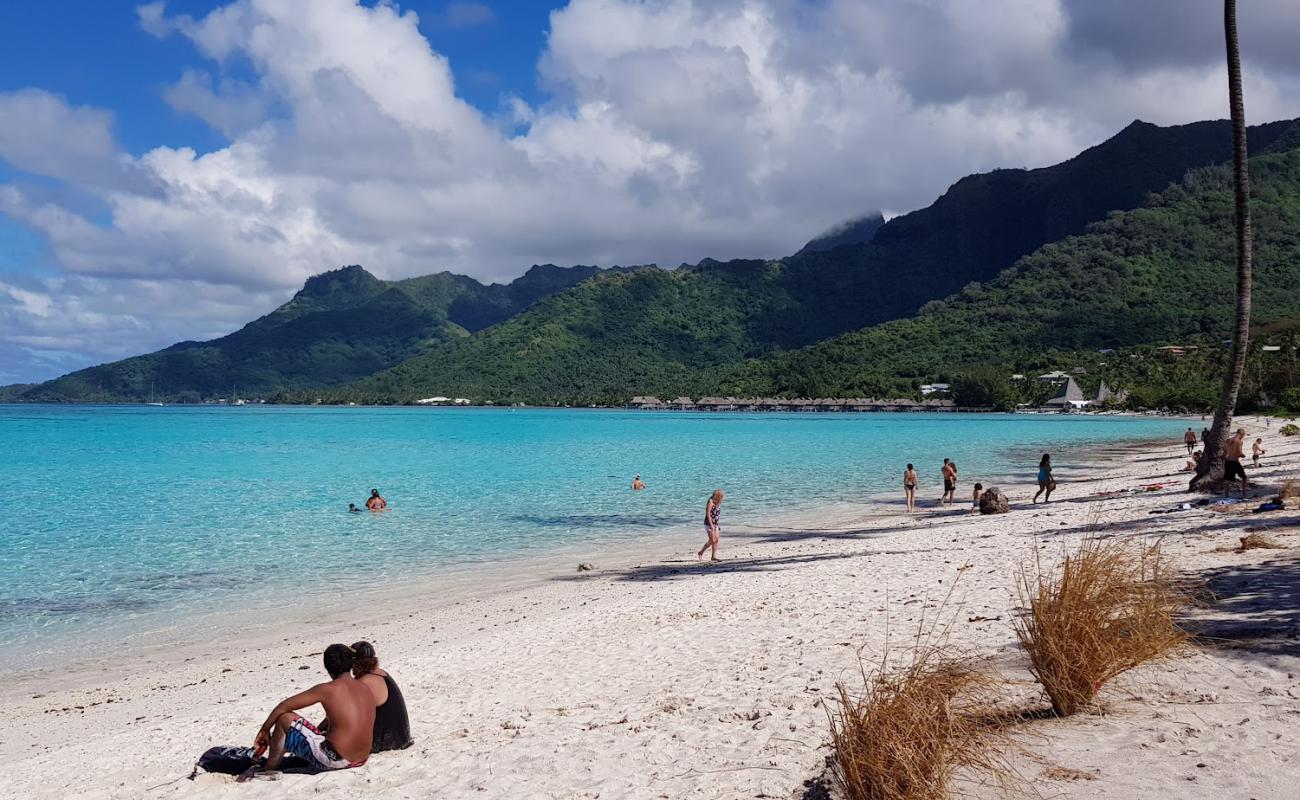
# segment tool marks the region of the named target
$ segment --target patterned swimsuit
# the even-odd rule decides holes
[[[707,513],[705,523],[706,532],[711,532],[714,527],[718,526],[720,518],[720,507],[715,503]]]

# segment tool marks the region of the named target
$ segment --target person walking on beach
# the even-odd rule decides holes
[[[386,500],[382,497],[377,489],[372,489],[370,498],[366,501],[366,508],[373,512],[385,511],[387,508]]]
[[[1197,442],[1197,437],[1190,425],[1184,435],[1184,442],[1187,448],[1189,457],[1191,455]]]
[[[1262,438],[1257,438],[1252,446],[1252,451],[1253,467],[1258,468],[1260,467],[1260,456],[1266,454],[1266,450],[1262,447]]]
[[[957,477],[957,469],[956,464],[945,457],[944,466],[941,473],[943,478],[943,494],[940,500],[941,505],[945,503],[951,505],[955,500],[955,492]]]
[[[1230,482],[1236,477],[1240,477],[1242,496],[1246,494],[1248,483],[1247,477],[1241,462],[1244,455],[1244,441],[1246,435],[1244,429],[1239,428],[1236,432],[1224,445],[1224,493],[1226,497]]]
[[[708,539],[703,547],[697,552],[697,559],[702,559],[703,555],[706,550],[712,549],[711,560],[716,561],[720,560],[717,555],[720,535],[719,522],[724,493],[721,489],[715,489],[706,505],[704,523]]]
[[[917,474],[912,463],[908,463],[903,475],[903,486],[905,493],[906,503],[908,512],[914,512],[915,508],[915,497],[918,481]]]
[[[1036,503],[1039,496],[1045,493],[1044,502],[1050,502],[1050,495],[1056,486],[1052,473],[1052,467],[1050,459],[1050,454],[1045,453],[1040,461],[1037,478],[1039,488],[1033,498],[1032,503]]]

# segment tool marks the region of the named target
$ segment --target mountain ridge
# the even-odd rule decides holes
[[[176,400],[223,396],[235,382],[248,393],[304,399],[307,393],[343,387],[400,402],[431,394],[497,394],[496,399],[547,400],[617,396],[620,369],[644,384],[708,385],[699,372],[772,357],[854,331],[913,315],[925,305],[996,277],[1019,259],[1053,241],[1079,234],[1116,211],[1129,211],[1199,167],[1225,162],[1232,152],[1229,122],[1218,120],[1164,128],[1136,120],[1110,138],[1057,165],[1035,169],[1003,169],[962,177],[928,207],[874,225],[866,242],[847,242],[778,259],[705,260],[678,268],[535,265],[509,284],[487,284],[447,272],[383,282],[357,264],[313,276],[286,304],[230,334],[208,342],[181,342],[153,353],[82,370],[17,393],[24,400],[143,399],[152,385]],[[1250,127],[1251,148],[1263,153],[1300,138],[1300,123],[1288,120]]]

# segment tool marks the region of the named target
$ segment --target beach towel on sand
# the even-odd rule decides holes
[[[239,775],[254,765],[253,747],[217,746],[209,749],[199,756],[196,767],[207,772],[231,775]],[[318,767],[292,754],[286,754],[281,763],[281,771],[287,773],[315,774],[321,771]],[[262,763],[263,759],[257,759],[258,764]]]

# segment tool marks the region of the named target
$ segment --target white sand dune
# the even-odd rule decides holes
[[[934,508],[933,498],[917,516],[872,512],[845,528],[749,531],[724,516],[723,564],[695,563],[696,542],[674,539],[628,563],[609,563],[595,547],[582,560],[596,563],[595,572],[559,571],[544,583],[401,615],[376,610],[324,624],[306,638],[299,628],[252,650],[239,640],[220,641],[141,664],[128,652],[102,653],[103,672],[24,681],[3,689],[6,723],[0,733],[0,785],[8,797],[210,798],[704,798],[803,797],[805,781],[822,776],[828,751],[826,706],[837,681],[856,679],[859,653],[874,659],[888,643],[899,648],[950,591],[954,642],[989,656],[1027,710],[1044,708],[1011,632],[1016,568],[1039,551],[1048,559],[1086,535],[1165,536],[1165,549],[1184,569],[1207,577],[1221,601],[1203,613],[1227,642],[1141,669],[1103,691],[1103,713],[1026,722],[1027,744],[1043,761],[1023,760],[1019,767],[1045,797],[1281,800],[1300,797],[1300,538],[1300,513],[1285,511],[1255,515],[1199,509],[1164,515],[1147,513],[1186,501],[1183,448],[1175,441],[1157,448],[1111,448],[1087,468],[1064,471],[1056,503],[1030,506],[1031,486],[1012,486],[1013,513],[990,518]],[[322,679],[319,653],[328,642],[369,638],[406,693],[416,745],[404,752],[378,754],[356,771],[238,784],[221,775],[186,779],[196,755],[211,744],[248,744],[265,714],[281,698]],[[1254,476],[1266,487],[1290,475],[1300,445],[1248,420],[1271,452]],[[1246,527],[1263,525],[1291,549],[1226,552]],[[1089,494],[1164,480],[1173,484],[1160,492],[1098,499]]]

